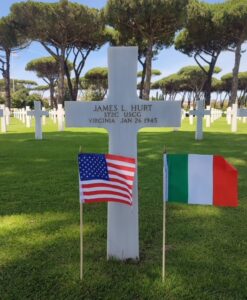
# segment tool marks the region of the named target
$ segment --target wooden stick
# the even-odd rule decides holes
[[[84,203],[80,202],[80,277],[81,281],[83,277],[83,204]]]
[[[165,275],[165,250],[166,234],[165,236],[166,232],[166,202],[163,202],[163,243],[162,260],[162,280],[164,283]]]
[[[162,282],[164,282],[165,276],[165,251],[166,233],[166,184],[167,180],[166,167],[166,149],[164,149],[163,162],[164,166],[163,164],[163,230],[162,249]]]

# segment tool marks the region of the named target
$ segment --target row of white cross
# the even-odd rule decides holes
[[[53,122],[58,124],[58,131],[64,131],[65,123],[65,112],[61,104],[58,105],[58,109],[51,109],[48,114],[43,106],[41,113],[40,101],[35,104],[34,111],[31,111],[30,107],[26,105],[26,108],[18,109],[14,109],[13,113],[14,117],[20,120],[25,124],[27,128],[31,127],[32,116],[36,118],[42,117],[42,125],[46,125],[46,117],[49,115]],[[217,109],[208,107],[204,109],[204,101],[197,101],[196,109],[190,108],[189,113],[189,124],[193,125],[195,115],[197,118],[197,128],[195,136],[195,140],[203,140],[203,118],[207,119],[206,120],[206,127],[209,128],[213,122],[222,117],[222,110]],[[238,109],[236,104],[233,104],[232,108],[228,107],[226,111],[226,116],[227,124],[231,126],[232,133],[237,131],[237,121],[241,120],[246,124],[247,116],[247,109]],[[4,105],[0,105],[1,132],[6,132],[10,121],[10,110],[6,107]],[[42,126],[36,126],[37,131],[35,135],[36,139],[42,139]],[[182,121],[186,115],[186,111],[182,108],[181,115]]]
[[[58,104],[58,110],[54,109],[49,112],[48,113],[44,107],[43,107],[41,111],[41,105],[39,101],[35,101],[34,104],[34,109],[32,112],[29,106],[26,106],[26,108],[18,109],[14,109],[13,113],[14,117],[18,119],[24,123],[28,129],[29,127],[30,129],[31,125],[32,117],[35,117],[36,122],[36,126],[35,135],[36,139],[42,139],[42,128],[41,124],[46,126],[46,117],[50,116],[54,123],[58,123],[58,130],[60,131],[64,131],[64,122],[65,124],[64,118],[65,114],[62,105]],[[41,121],[42,118],[42,123]]]
[[[3,104],[1,105],[0,106],[0,111],[1,127],[1,132],[6,133],[7,131],[7,127],[10,123],[10,111],[8,107],[4,107],[6,106]]]

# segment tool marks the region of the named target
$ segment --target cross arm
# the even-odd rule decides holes
[[[247,117],[247,109],[238,109],[238,115],[237,113],[238,117]]]

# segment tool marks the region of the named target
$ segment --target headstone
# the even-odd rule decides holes
[[[23,107],[21,110],[21,120],[24,124],[26,121],[26,111]]]
[[[206,128],[210,128],[211,124],[211,113],[207,115],[206,116]],[[206,109],[211,111],[211,108],[209,104],[207,107],[206,105]]]
[[[204,107],[204,100],[201,100],[196,102],[197,104],[197,109],[189,112],[191,113],[189,114],[195,115],[197,118],[197,126],[195,136],[195,140],[202,140],[203,138],[203,119],[204,115],[210,115],[210,110],[205,110]]]
[[[7,127],[10,123],[10,114],[11,116],[10,109],[7,107],[5,108],[6,122]]]
[[[57,112],[55,108],[53,108],[50,112],[51,117],[54,124],[56,124],[57,120]]]
[[[193,116],[194,115],[190,114],[191,111],[193,111],[193,106],[191,106],[189,111],[189,124],[192,125],[193,125]]]
[[[48,112],[45,112],[41,110],[41,105],[40,101],[34,101],[34,111],[29,111],[28,114],[30,116],[34,116],[35,118],[35,139],[42,140],[42,122],[41,120],[43,115],[48,115]]]
[[[137,136],[138,130],[144,127],[179,127],[181,122],[181,101],[156,101],[150,102],[138,99],[136,88],[137,61],[138,47],[113,47],[108,49],[108,62],[109,72],[108,76],[109,88],[109,93],[108,98],[102,101],[82,102],[69,101],[65,103],[66,127],[95,127],[106,128],[109,133],[109,153],[116,154],[137,158]],[[133,205],[129,206],[117,203],[108,203],[107,246],[107,258],[113,257],[122,260],[139,258],[139,236],[138,213],[138,197],[137,174],[136,174],[133,193]]]
[[[1,131],[2,133],[6,133],[7,132],[6,119],[5,105],[1,104],[3,105],[0,105],[0,110],[1,126]]]
[[[233,132],[237,132],[237,123],[238,119],[237,121],[238,113],[238,105],[236,104],[232,104],[232,115],[231,130]]]
[[[186,111],[183,109],[182,108],[181,120],[183,121],[185,119],[186,115]]]
[[[30,106],[26,106],[26,127],[29,128],[31,127],[31,117],[29,113],[31,110],[30,111]]]
[[[243,108],[238,109],[238,105],[237,104],[233,104],[232,107],[232,124],[231,131],[233,132],[237,132],[237,126],[238,118],[243,118],[247,117],[247,109],[243,109]]]
[[[238,108],[238,113],[237,111],[238,117],[242,118],[242,122],[245,123],[246,123],[247,113],[247,109],[240,108],[239,110]]]
[[[238,110],[238,117],[245,118],[243,117],[247,117],[247,109],[241,108],[239,109]]]
[[[58,128],[59,131],[64,131],[64,118],[65,114],[62,104],[58,104],[57,114]]]
[[[227,124],[230,125],[231,125],[231,120],[232,114],[231,109],[232,111],[231,107],[228,107],[226,111],[226,116]]]
[[[42,116],[42,125],[46,125],[46,117],[47,115],[46,114]],[[43,112],[46,112],[46,110],[44,106],[42,109]]]

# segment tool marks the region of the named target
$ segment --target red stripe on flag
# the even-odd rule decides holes
[[[124,194],[120,192],[112,191],[100,190],[102,191],[93,191],[83,192],[83,193],[86,199],[86,196],[100,195],[104,194],[105,195],[114,195],[123,197],[129,199],[131,199],[131,196],[129,195]]]
[[[132,202],[128,201],[121,200],[113,198],[98,198],[96,199],[86,200],[83,202],[88,203],[103,202],[116,202],[118,203],[127,204],[131,206],[132,204]]]
[[[105,156],[107,160],[108,159],[114,160],[130,163],[135,164],[135,160],[134,158],[130,158],[117,155],[110,154],[106,154]]]
[[[131,167],[124,166],[122,165],[118,165],[111,163],[107,162],[107,166],[112,167],[117,169],[126,171],[135,172],[135,168]]]
[[[135,179],[133,178],[135,177],[126,175],[113,171],[108,171],[109,175],[115,175],[120,177],[126,180],[132,181]]]
[[[126,192],[129,193],[130,197],[132,194],[129,190],[129,189],[116,185],[104,183],[96,183],[94,184],[84,184],[80,186],[83,188],[89,188],[106,187],[118,189]]]
[[[219,156],[214,156],[213,161],[213,205],[218,206],[222,206],[237,207],[238,203],[238,173],[236,169],[226,161],[223,157]]]
[[[126,185],[126,187],[127,187],[132,190],[133,186],[134,185],[130,185],[125,182],[125,181],[118,179],[114,178],[110,178],[110,181],[113,182],[120,183]]]

